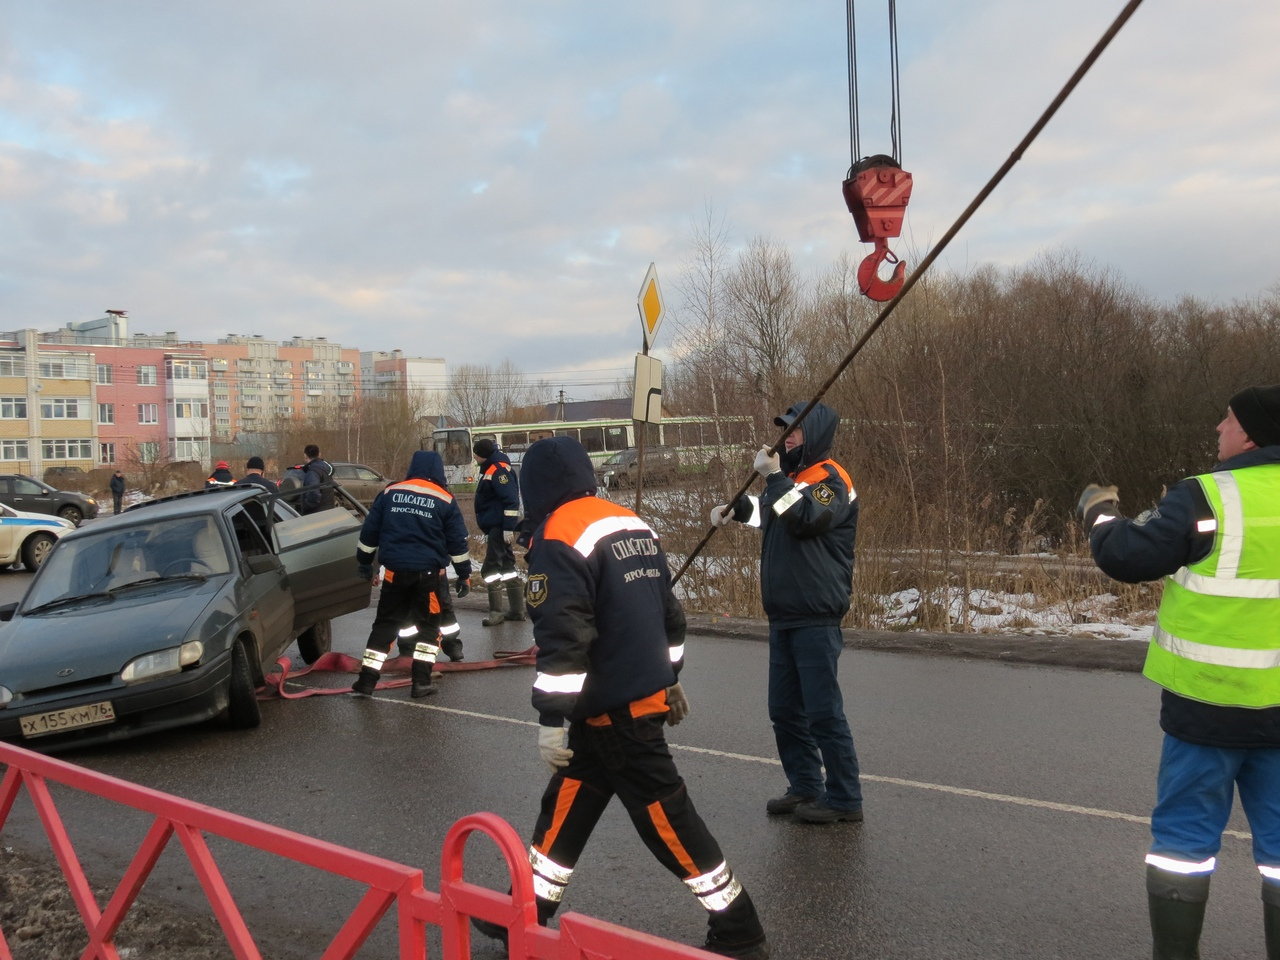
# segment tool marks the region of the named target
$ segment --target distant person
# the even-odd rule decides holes
[[[494,626],[506,621],[524,621],[523,586],[516,566],[513,545],[519,517],[519,493],[518,482],[508,457],[488,438],[480,438],[472,448],[480,473],[474,500],[476,523],[486,538],[486,552],[480,573],[488,591],[489,615],[481,621],[486,626]],[[502,595],[505,586],[509,610],[504,615]]]
[[[835,410],[819,402],[786,440],[781,457],[762,447],[752,465],[765,482],[763,496],[742,498],[734,504],[712,508],[712,525],[723,526],[734,520],[762,528],[761,583],[763,605],[769,621],[769,670],[768,705],[779,756],[789,784],[785,793],[766,802],[769,815],[792,814],[803,823],[822,824],[863,821],[859,766],[836,673],[844,642],[840,625],[850,606],[855,541],[859,509],[852,481],[843,467],[829,456],[839,421]],[[806,407],[797,403],[773,421],[780,427],[790,426]]]
[[[418,699],[438,692],[431,675],[439,650],[440,605],[437,594],[441,568],[452,564],[459,598],[468,593],[471,569],[465,520],[453,496],[446,490],[443,460],[437,452],[421,450],[414,454],[405,480],[389,485],[374,501],[362,527],[356,556],[360,578],[373,581],[375,556],[385,569],[376,613],[364,653],[361,669],[350,693],[365,698],[372,696],[393,642],[412,639],[411,696]]]
[[[596,478],[587,450],[573,437],[553,437],[534,442],[524,457],[520,482],[531,532],[527,599],[537,652],[531,704],[539,716],[538,753],[551,770],[530,848],[538,921],[544,924],[556,912],[587,842],[615,793],[621,801],[644,844],[664,868],[679,878],[708,914],[704,949],[723,956],[767,960],[770,951],[756,909],[691,800],[664,738],[664,724],[676,725],[689,713],[689,702],[677,678],[684,660],[686,620],[672,589],[670,570],[656,533],[631,510],[595,496]],[[507,928],[473,918],[473,925],[483,935],[506,942]],[[621,864],[612,871],[625,885],[629,870]]]
[[[229,469],[229,464],[225,461],[218,461],[212,474],[206,480],[204,485],[205,489],[213,489],[234,486],[236,481]]]
[[[317,504],[312,512],[316,512],[333,508],[336,502],[333,484],[334,467],[321,457],[319,447],[314,444],[308,444],[304,449],[304,455],[308,458],[304,468],[315,477],[319,487]]]
[[[1117,581],[1136,583],[1165,578],[1156,623],[1143,674],[1162,687],[1160,721],[1164,734],[1146,875],[1154,960],[1196,959],[1212,874],[1237,790],[1253,835],[1253,855],[1260,874],[1267,958],[1280,958],[1280,502],[1280,386],[1249,386],[1232,397],[1218,427],[1217,466],[1171,486],[1156,507],[1131,520],[1121,516],[1116,486],[1088,485],[1077,504],[1097,567]]]
[[[264,476],[265,464],[264,459],[257,455],[249,457],[246,462],[245,475],[237,482],[236,486],[257,486],[272,493],[278,492],[279,486],[274,481]]]
[[[110,490],[113,500],[113,514],[119,515],[122,510],[122,500],[126,487],[126,483],[125,478],[121,470],[117,469],[114,472],[110,480]]]

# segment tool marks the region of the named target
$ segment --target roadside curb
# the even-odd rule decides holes
[[[878,631],[843,628],[844,643],[847,648],[865,651],[992,661],[1015,664],[1129,672],[1141,672],[1145,660],[1147,644],[1143,642],[1038,634],[981,634]],[[767,642],[769,625],[763,620],[696,615],[687,615],[689,634]],[[470,597],[453,601],[460,609],[487,610],[487,601],[473,603]]]

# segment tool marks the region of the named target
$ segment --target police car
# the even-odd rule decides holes
[[[54,546],[58,538],[77,527],[74,523],[54,516],[25,512],[0,504],[0,567],[4,567],[21,561],[28,571],[35,572],[39,568]]]

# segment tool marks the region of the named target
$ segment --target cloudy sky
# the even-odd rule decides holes
[[[817,273],[843,251],[864,255],[839,193],[849,158],[843,6],[831,0],[692,0],[515,2],[418,0],[79,3],[0,0],[0,296],[6,328],[56,326],[126,308],[134,331],[174,330],[193,340],[238,333],[327,336],[349,346],[445,357],[451,364],[512,362],[581,396],[627,369],[641,339],[634,298],[650,260],[657,263],[670,303],[692,223],[709,204],[725,216],[739,245],[760,234],[788,245],[802,270]],[[938,263],[961,273],[983,264],[1019,265],[1042,251],[1070,247],[1164,300],[1188,294],[1219,302],[1260,295],[1280,278],[1280,5],[1273,0],[1149,0],[1038,141]],[[902,245],[926,250],[975,196],[1121,8],[1123,0],[903,0],[899,5],[905,166],[916,180]],[[859,8],[864,153],[889,150],[885,2],[862,0]]]

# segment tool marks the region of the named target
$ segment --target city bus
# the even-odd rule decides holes
[[[432,447],[443,458],[447,481],[451,484],[476,483],[479,471],[472,451],[475,441],[484,438],[492,439],[517,468],[523,454],[533,442],[552,436],[571,436],[583,444],[596,468],[611,456],[636,446],[636,422],[630,419],[592,419],[579,421],[547,421],[532,423],[502,423],[480,426],[435,429],[431,441]],[[682,467],[693,470],[706,469],[724,455],[740,458],[744,451],[752,449],[754,426],[749,417],[714,417],[666,417],[658,424],[646,424],[645,447],[666,446],[677,450]]]

